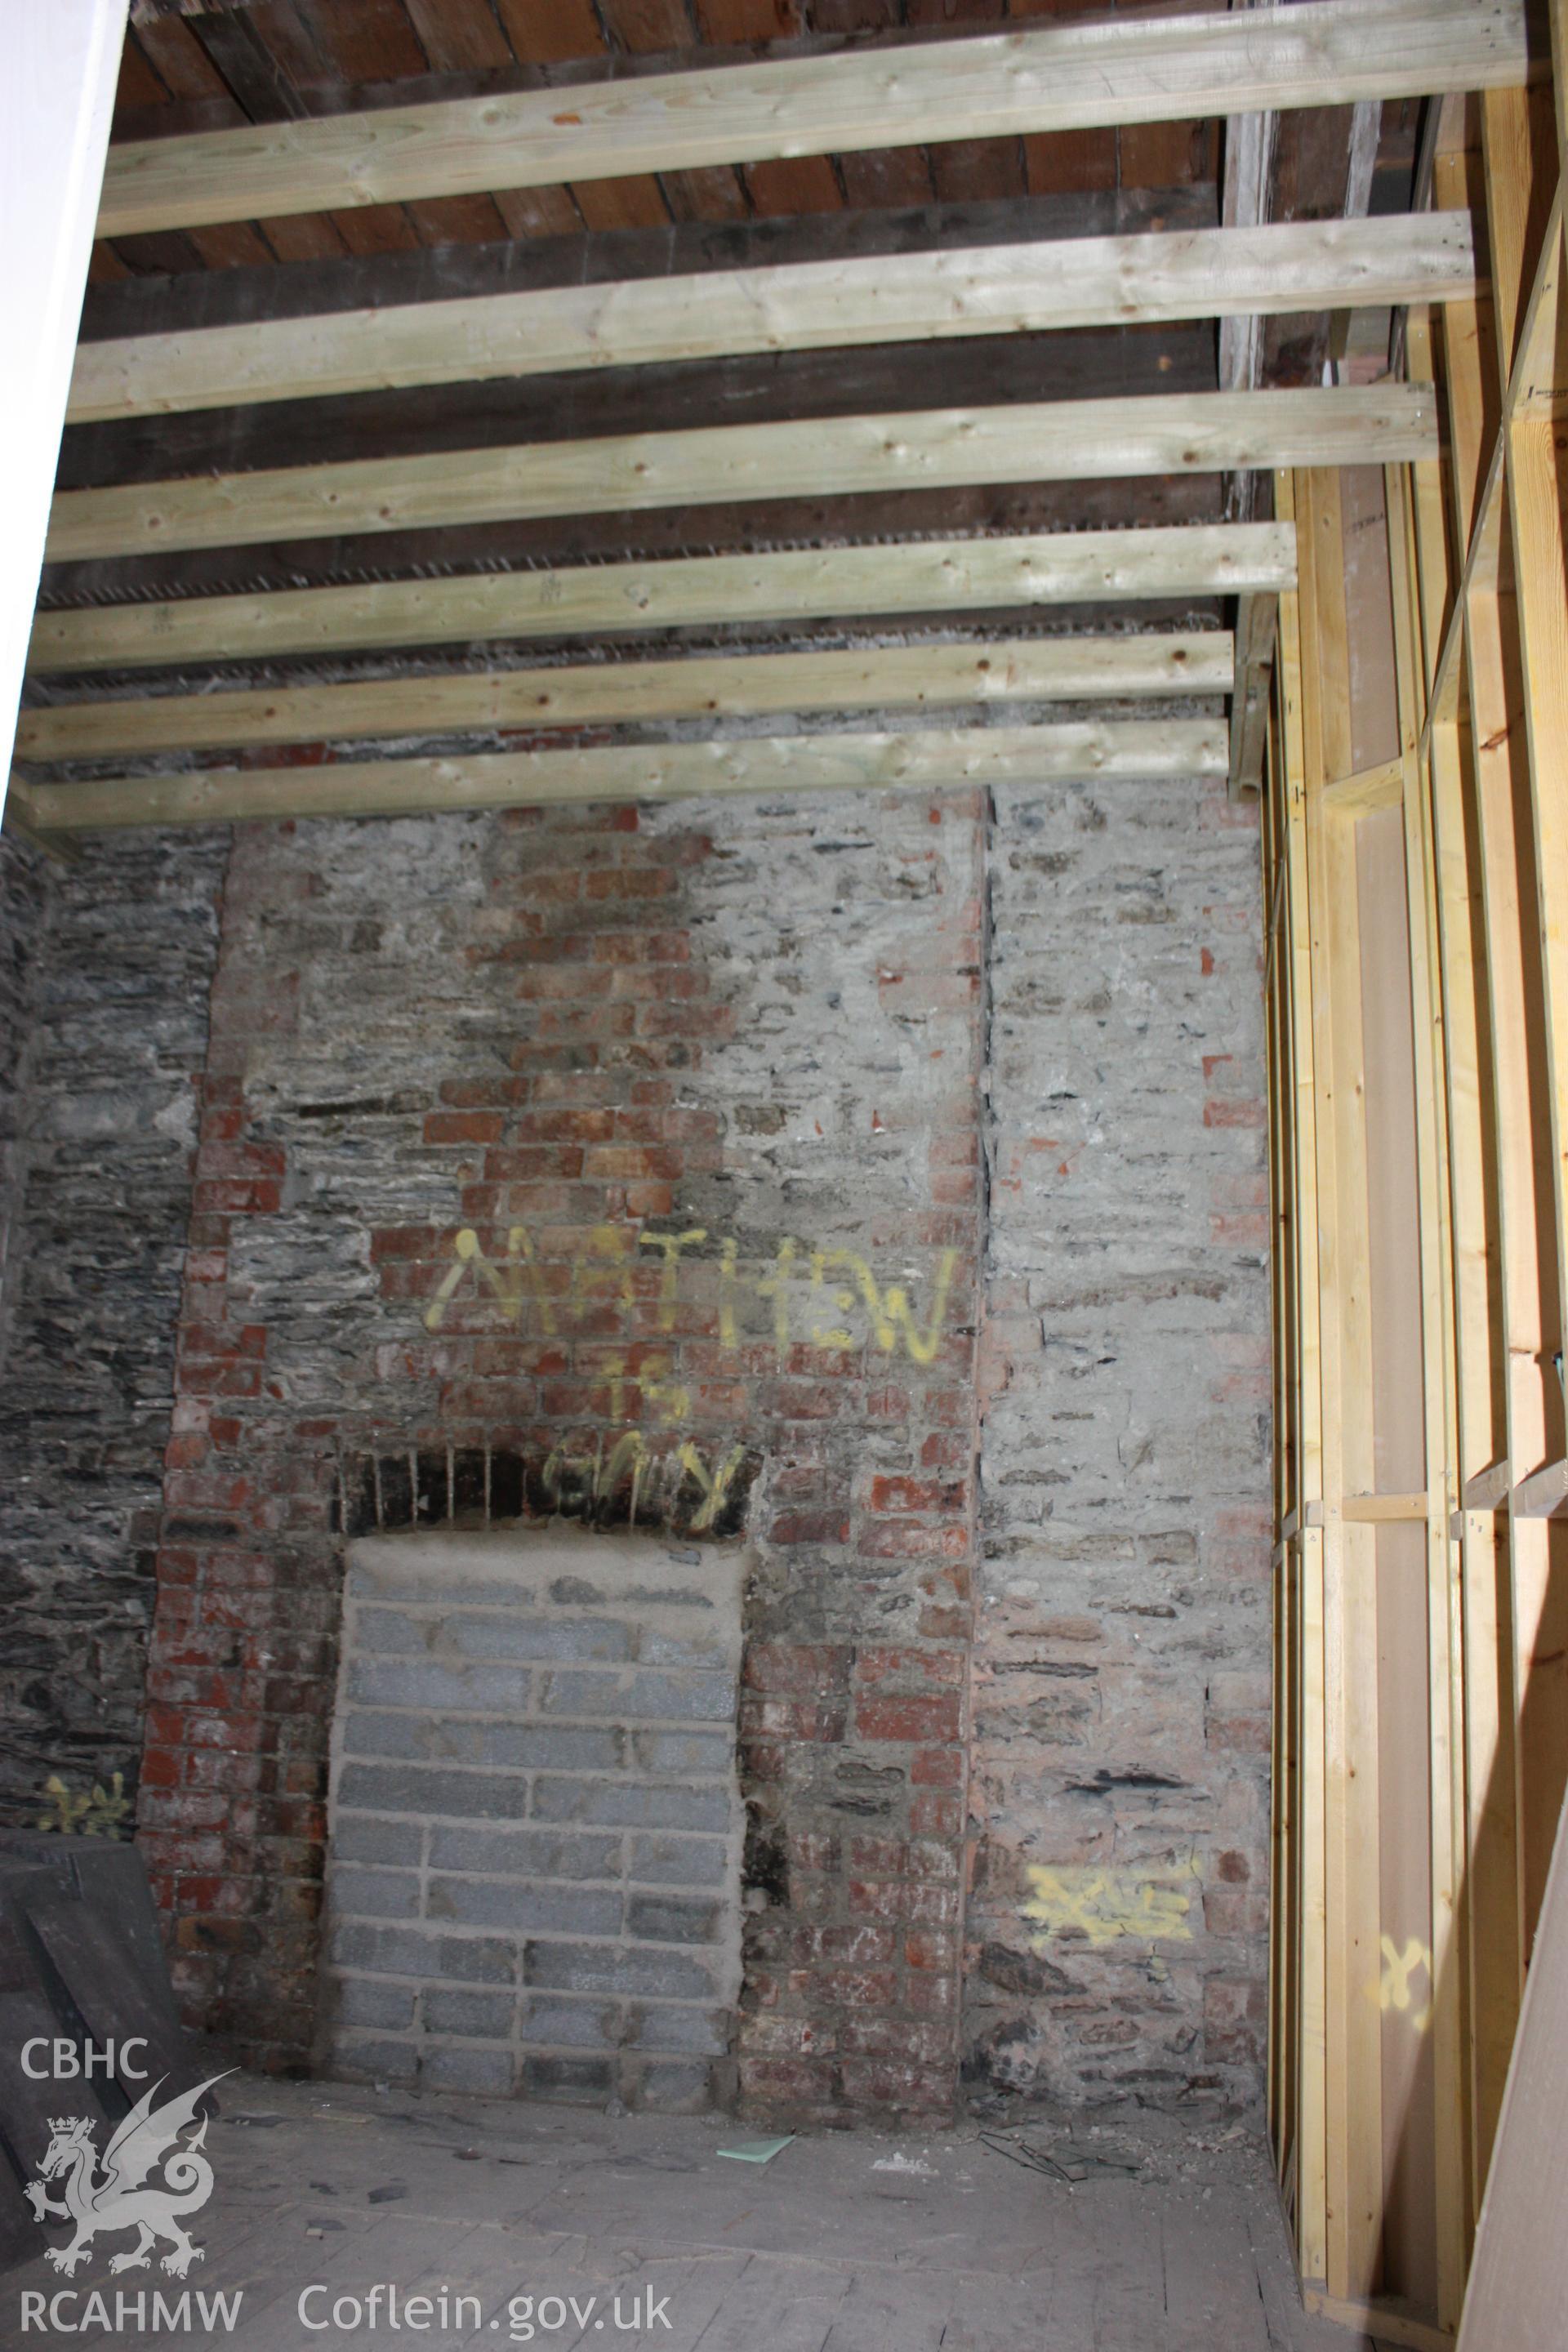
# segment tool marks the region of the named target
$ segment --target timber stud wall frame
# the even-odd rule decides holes
[[[1300,580],[1282,604],[1263,802],[1277,1318],[1276,1832],[1269,2117],[1310,2303],[1394,2343],[1429,2347],[1453,2340],[1568,1766],[1568,1529],[1562,1349],[1568,1304],[1568,581],[1564,536],[1563,0],[1552,0],[1555,89],[1496,88],[1443,112],[1433,202],[1475,206],[1479,295],[1407,319],[1405,373],[1439,388],[1443,461],[1279,478],[1276,511],[1297,522]],[[1377,577],[1348,557],[1351,524],[1381,510]],[[1389,643],[1383,686],[1365,647],[1381,631]]]

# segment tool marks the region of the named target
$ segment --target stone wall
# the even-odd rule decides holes
[[[5,835],[0,841],[4,892],[5,1070],[0,1073],[0,1125],[7,1234],[0,1439],[0,1820],[129,1834],[141,1748],[144,1671],[164,1444],[170,1428],[174,1344],[226,838],[133,836],[89,847],[77,863],[49,866]]]
[[[1264,2022],[1269,1654],[1267,1213],[1256,815],[1215,787],[1167,782],[1000,794],[992,870],[990,1187],[983,1455],[984,1565],[976,1630],[972,1800],[977,1839],[966,1989],[965,2077],[984,2107],[1042,2091],[1065,2099],[1254,2095]]]
[[[159,1589],[139,1817],[190,2012],[267,2064],[303,2064],[316,2043],[328,1748],[346,1542],[374,1529],[580,1522],[666,1537],[706,1558],[742,1535],[751,1551],[736,1740],[746,1819],[743,1986],[725,2063],[749,2102],[796,2118],[947,2112],[961,2049],[972,2097],[1247,2095],[1257,2084],[1267,1848],[1266,1249],[1254,824],[1211,789],[1163,783],[972,796],[834,798],[247,829],[225,840],[130,837],[46,875],[6,847],[16,922],[5,985],[33,1011],[3,1093],[15,1220],[3,1402],[6,1725],[0,1803],[19,1821],[103,1789],[102,1826],[133,1789],[155,1535]],[[987,1554],[973,1643],[977,1446]]]
[[[9,1242],[25,1183],[24,1165],[27,1068],[33,1034],[33,1001],[36,972],[45,951],[52,904],[49,861],[12,833],[0,834],[0,1335],[5,1329],[5,1275],[9,1257]]]
[[[947,2111],[954,2081],[978,1238],[980,809],[963,793],[250,829],[237,838],[226,886],[167,1479],[141,1826],[192,2012],[267,2063],[300,2063],[314,2032],[325,1772],[344,1532],[366,1521],[578,1518],[675,1530],[700,1549],[742,1522],[758,1557],[747,1587],[740,1764],[748,1809],[746,1978],[733,2053],[744,2094],[795,2116]]]

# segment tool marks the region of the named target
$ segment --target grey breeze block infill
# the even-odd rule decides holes
[[[727,2104],[732,2093],[731,2037],[741,1979],[740,1879],[743,1819],[735,1765],[744,1552],[738,1547],[679,1548],[657,1538],[604,1537],[557,1526],[546,1529],[416,1532],[365,1538],[349,1546],[331,1759],[328,1885],[329,2061],[338,2074],[461,2091],[692,2109]]]

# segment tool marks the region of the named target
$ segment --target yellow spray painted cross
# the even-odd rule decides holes
[[[1120,1940],[1192,1940],[1186,1920],[1192,1899],[1177,1886],[1143,1876],[1134,1871],[1089,1866],[1029,1867],[1026,1874],[1035,1893],[1022,1906],[1023,1916],[1041,1925],[1048,1937],[1079,1934],[1096,1947]],[[1200,1867],[1194,1856],[1177,1868],[1178,1876],[1197,1878]]]
[[[1384,1965],[1376,1991],[1380,2010],[1407,2014],[1415,2032],[1424,2033],[1431,2019],[1430,1980],[1432,1957],[1429,1948],[1415,1937],[1408,1938],[1402,1952],[1388,1934],[1380,1937],[1380,1949]],[[1423,2006],[1415,2009],[1411,1979],[1419,1971],[1426,1971],[1428,1982],[1428,1999]]]

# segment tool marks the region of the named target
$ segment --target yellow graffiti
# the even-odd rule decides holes
[[[1430,1994],[1432,1954],[1417,1937],[1409,1937],[1401,1952],[1391,1937],[1384,1933],[1380,1938],[1380,1950],[1384,1966],[1375,1990],[1380,2011],[1408,2014],[1410,2022],[1417,2033],[1426,2031],[1432,2012]],[[1411,1979],[1419,1971],[1425,1971],[1428,1983],[1428,1999],[1423,2006],[1415,2009]]]
[[[847,1352],[854,1344],[853,1333],[846,1327],[828,1327],[814,1320],[808,1328],[809,1345],[826,1350]],[[844,1251],[817,1251],[813,1253],[811,1260],[810,1296],[814,1297],[823,1289],[825,1273],[829,1265],[846,1262],[849,1254]],[[851,1288],[840,1286],[828,1293],[831,1305],[841,1314],[853,1308],[857,1294]]]
[[[816,1253],[813,1262],[814,1286],[822,1269],[837,1265],[848,1267],[870,1321],[877,1345],[886,1353],[894,1353],[900,1327],[910,1360],[925,1365],[934,1360],[940,1343],[941,1327],[957,1260],[957,1252],[950,1248],[941,1254],[929,1320],[923,1331],[917,1326],[906,1292],[893,1285],[881,1294],[868,1264],[856,1253],[841,1250]],[[848,1310],[855,1303],[855,1290],[840,1289],[835,1297],[841,1312]],[[836,1334],[817,1344],[846,1346],[851,1344],[848,1334]]]
[[[738,1345],[738,1327],[735,1307],[735,1298],[738,1273],[737,1269],[738,1244],[733,1238],[727,1238],[721,1243],[720,1300],[720,1341],[722,1348],[731,1350]]]
[[[631,1370],[626,1358],[615,1355],[606,1360],[605,1370],[610,1391],[610,1420],[616,1423],[626,1419],[629,1402],[627,1387],[635,1387],[644,1403],[650,1407],[662,1425],[671,1429],[689,1419],[691,1410],[690,1391],[683,1385],[664,1377],[670,1369],[667,1359],[660,1357],[647,1358],[639,1370]]]
[[[724,1503],[730,1485],[745,1458],[743,1447],[736,1446],[725,1462],[710,1474],[695,1446],[687,1442],[679,1448],[679,1459],[682,1468],[697,1480],[703,1493],[703,1502],[689,1522],[691,1533],[704,1532],[712,1526]]]
[[[689,1441],[656,1455],[637,1429],[621,1433],[606,1455],[601,1436],[589,1455],[573,1454],[564,1444],[554,1448],[545,1459],[539,1475],[551,1507],[559,1510],[568,1504],[569,1489],[577,1506],[605,1506],[630,1475],[629,1520],[635,1527],[639,1506],[648,1489],[669,1497],[689,1480],[696,1482],[701,1500],[684,1527],[691,1535],[712,1531],[747,1458],[744,1446],[736,1446],[724,1460],[710,1465]]]
[[[794,1241],[787,1238],[780,1242],[773,1273],[759,1279],[755,1285],[756,1297],[764,1302],[772,1302],[773,1336],[776,1350],[782,1356],[791,1343],[788,1284],[796,1251]]]
[[[461,1284],[467,1268],[471,1266],[482,1286],[489,1286],[512,1321],[521,1321],[524,1303],[531,1297],[538,1308],[543,1331],[553,1335],[555,1325],[551,1303],[540,1282],[531,1241],[526,1228],[515,1225],[509,1233],[507,1256],[499,1266],[484,1256],[478,1234],[471,1229],[460,1229],[454,1240],[455,1265],[446,1274],[424,1318],[427,1328],[437,1329],[444,1319],[447,1308]]]
[[[642,1478],[649,1459],[647,1446],[637,1431],[628,1431],[618,1439],[603,1468],[601,1495],[613,1494],[624,1475],[630,1472],[629,1523],[635,1528]]]
[[[51,1773],[43,1784],[44,1793],[50,1801],[49,1809],[37,1816],[37,1825],[39,1830],[89,1836],[118,1837],[132,1806],[124,1792],[122,1772],[112,1774],[108,1792],[96,1781],[89,1792],[74,1793],[58,1775]]]
[[[662,1249],[664,1255],[659,1299],[659,1322],[661,1329],[673,1329],[676,1318],[679,1256],[684,1249],[696,1246],[707,1238],[706,1229],[695,1229],[678,1234],[639,1234],[640,1246]]]
[[[1035,1893],[1022,1907],[1024,1916],[1039,1924],[1045,1931],[1039,1945],[1057,1936],[1080,1936],[1095,1947],[1121,1940],[1192,1940],[1186,1922],[1191,1898],[1173,1885],[1141,1876],[1131,1871],[1092,1866],[1028,1867],[1026,1874]],[[1201,1874],[1195,1857],[1176,1867],[1178,1876],[1195,1878]]]
[[[590,1228],[586,1253],[574,1259],[569,1302],[574,1312],[581,1315],[591,1295],[614,1294],[624,1310],[629,1311],[636,1298],[628,1229],[605,1223]]]
[[[748,1295],[768,1309],[773,1344],[781,1359],[796,1341],[826,1352],[843,1353],[858,1344],[851,1318],[860,1316],[866,1342],[889,1357],[902,1349],[916,1364],[931,1364],[939,1351],[959,1255],[953,1248],[940,1252],[927,1313],[918,1315],[904,1286],[893,1283],[883,1288],[868,1261],[857,1252],[841,1248],[815,1250],[804,1258],[798,1243],[786,1236],[776,1244],[771,1267],[752,1276],[742,1274],[737,1241],[722,1236],[719,1243],[718,1342],[727,1351],[746,1344],[741,1310]],[[572,1259],[565,1311],[580,1318],[593,1301],[612,1295],[629,1314],[636,1303],[635,1265],[640,1249],[661,1254],[657,1320],[665,1332],[676,1328],[684,1267],[709,1236],[706,1227],[662,1234],[603,1223],[591,1228]],[[506,1255],[497,1262],[487,1255],[477,1231],[463,1227],[453,1238],[453,1258],[424,1315],[426,1328],[437,1331],[470,1275],[476,1293],[518,1327],[531,1305],[542,1333],[553,1337],[560,1326],[531,1237],[524,1226],[509,1231]]]

